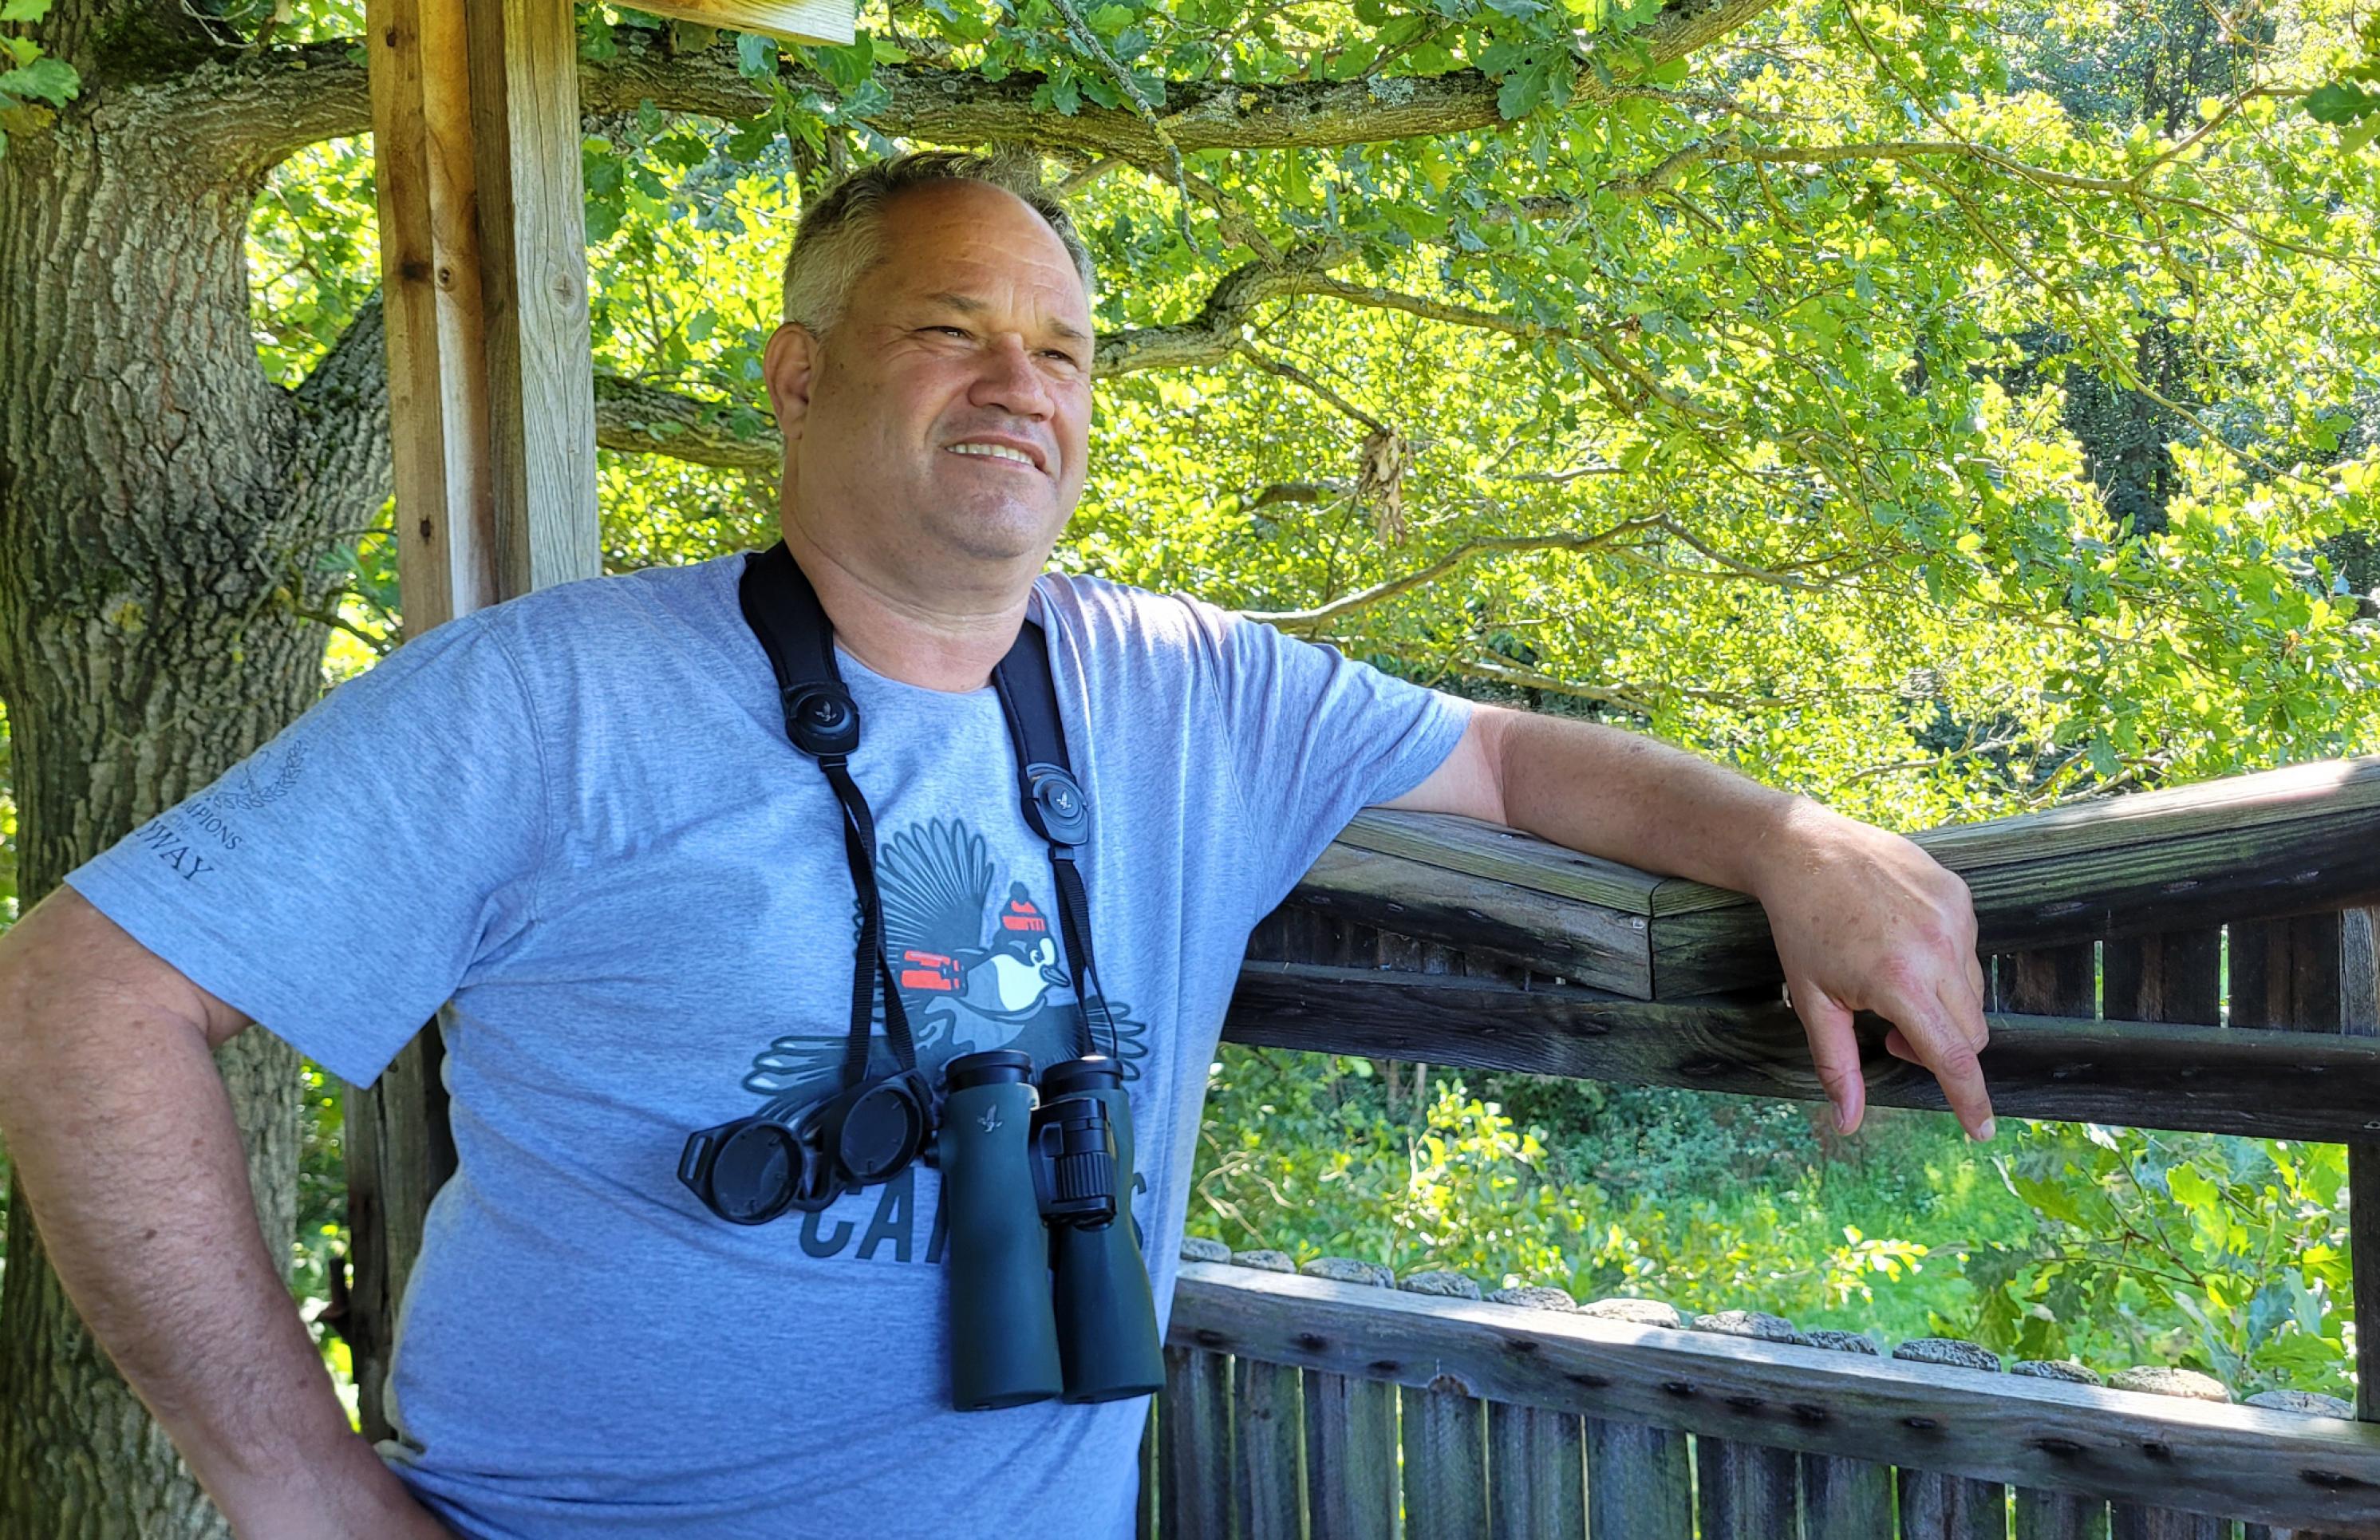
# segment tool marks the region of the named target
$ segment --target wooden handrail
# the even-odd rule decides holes
[[[1486,1401],[1683,1431],[1731,1442],[1865,1461],[2140,1505],[2337,1534],[2380,1534],[2380,1425],[2019,1376],[1385,1290],[1215,1264],[1183,1264],[1168,1334],[1172,1346],[1418,1389],[1451,1388]]]
[[[2032,949],[2380,903],[2380,757],[2312,764],[1970,825],[1948,826],[1912,836],[1970,883],[1985,952]],[[1582,855],[1513,831],[1448,816],[1372,811],[1357,817],[1301,884],[1291,903],[1423,940],[1509,958],[1582,984],[1644,1000],[1681,1000],[1774,982],[1781,977],[1762,908],[1749,897]]]
[[[1252,962],[1244,966],[1223,1034],[1243,1044],[1809,1100],[1825,1099],[1799,1020],[1781,1003],[1649,1002],[1572,987],[1521,988],[1492,979]],[[2344,1141],[2380,1134],[2380,1037],[1991,1013],[1992,1037],[1981,1061],[1999,1114],[2259,1136]],[[1939,1110],[1946,1104],[1932,1074],[1883,1051],[1884,1022],[1863,1016],[1858,1023],[1870,1102]]]

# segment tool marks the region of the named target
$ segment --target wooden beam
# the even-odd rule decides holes
[[[792,42],[849,45],[855,39],[855,8],[849,0],[795,0],[791,3],[772,3],[769,0],[643,0],[637,8],[704,27],[759,33]]]
[[[2380,901],[2380,757],[2314,764],[1985,823],[1920,831],[1911,837],[1967,880],[1975,901],[1983,952],[2028,951],[2322,911]],[[1749,897],[1585,857],[1518,832],[1446,816],[1372,811],[1360,815],[1290,901],[1444,945],[1492,952],[1590,986],[1650,999],[1683,999],[1779,982],[1781,976],[1762,908]],[[1548,933],[1544,947],[1532,953],[1524,936],[1532,926]],[[1641,950],[1631,928],[1645,922]]]
[[[1184,1263],[1179,1272],[1168,1338],[1176,1348],[1232,1354],[1415,1388],[1458,1384],[1475,1397],[1811,1453],[1845,1455],[2033,1488],[2059,1490],[2348,1534],[2380,1535],[2380,1429],[2362,1423],[2129,1392],[1714,1334],[1681,1331],[1503,1304],[1436,1298],[1214,1264]]]
[[[1494,980],[1280,964],[1245,964],[1223,1029],[1228,1039],[1254,1045],[1815,1101],[1824,1099],[1799,1021],[1783,1003],[1647,1002],[1572,987],[1519,988]],[[2154,1128],[2334,1141],[2380,1133],[2380,1041],[2292,1031],[2243,1033],[2211,1027],[1989,1013],[1993,1037],[1981,1061],[1999,1114]],[[1931,1073],[1884,1053],[1884,1022],[1866,1015],[1857,1021],[1870,1101],[1940,1110],[1946,1104]]]
[[[563,0],[374,0],[367,8],[396,501],[401,604],[407,637],[528,589],[600,570],[574,24]],[[370,1087],[348,1087],[346,1116],[353,1279],[347,1326],[366,1434],[389,1437],[383,1395],[396,1316],[432,1196],[454,1167],[436,1031],[424,1030]]]

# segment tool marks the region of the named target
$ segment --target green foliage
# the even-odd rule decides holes
[[[1436,1077],[1426,1107],[1390,1108],[1385,1071],[1365,1060],[1225,1048],[1210,1078],[1189,1228],[1234,1246],[1368,1258],[1402,1271],[1445,1266],[1495,1284],[1546,1281],[1586,1299],[1622,1294],[1662,1299],[1689,1313],[1732,1308],[1769,1309],[1807,1325],[1878,1330],[1894,1339],[1925,1335],[1938,1316],[1972,1310],[1973,1299],[1957,1267],[1927,1264],[1934,1251],[1917,1233],[2021,1240],[2031,1219],[1947,1118],[1881,1110],[1863,1138],[1833,1155],[1821,1148],[1804,1112],[1784,1104],[1512,1075]]]
[[[10,136],[43,130],[54,120],[55,109],[64,107],[80,93],[81,83],[79,72],[66,61],[48,55],[30,34],[30,25],[45,18],[53,0],[0,0],[0,156],[7,152]]]
[[[1979,1249],[1967,1262],[1978,1305],[1961,1333],[2022,1356],[2180,1364],[2216,1376],[2242,1396],[2269,1388],[2300,1388],[2352,1397],[2346,1158],[2343,1146],[2085,1126],[2086,1141],[2052,1125],[2028,1124],[1998,1164],[2004,1182],[2034,1212],[2036,1227],[2021,1243]]]

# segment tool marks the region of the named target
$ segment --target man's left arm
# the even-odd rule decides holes
[[[1857,1127],[1865,1100],[1852,1013],[1870,1010],[1895,1024],[1887,1050],[1934,1072],[1961,1123],[1977,1139],[1992,1137],[1993,1112],[1976,1056],[1987,1039],[1973,903],[1965,884],[1911,842],[1773,789],[1649,738],[1599,725],[1482,706],[1475,709],[1460,743],[1441,766],[1413,791],[1384,805],[1396,809],[1454,813],[1514,827],[1585,853],[1753,894],[1767,909],[1792,1003],[1808,1034],[1815,1066],[1844,1132]]]

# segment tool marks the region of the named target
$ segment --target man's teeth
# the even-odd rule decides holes
[[[986,455],[1012,460],[1031,467],[1033,462],[1030,456],[1022,451],[1008,446],[984,443],[961,443],[950,446],[953,452],[964,455]]]

